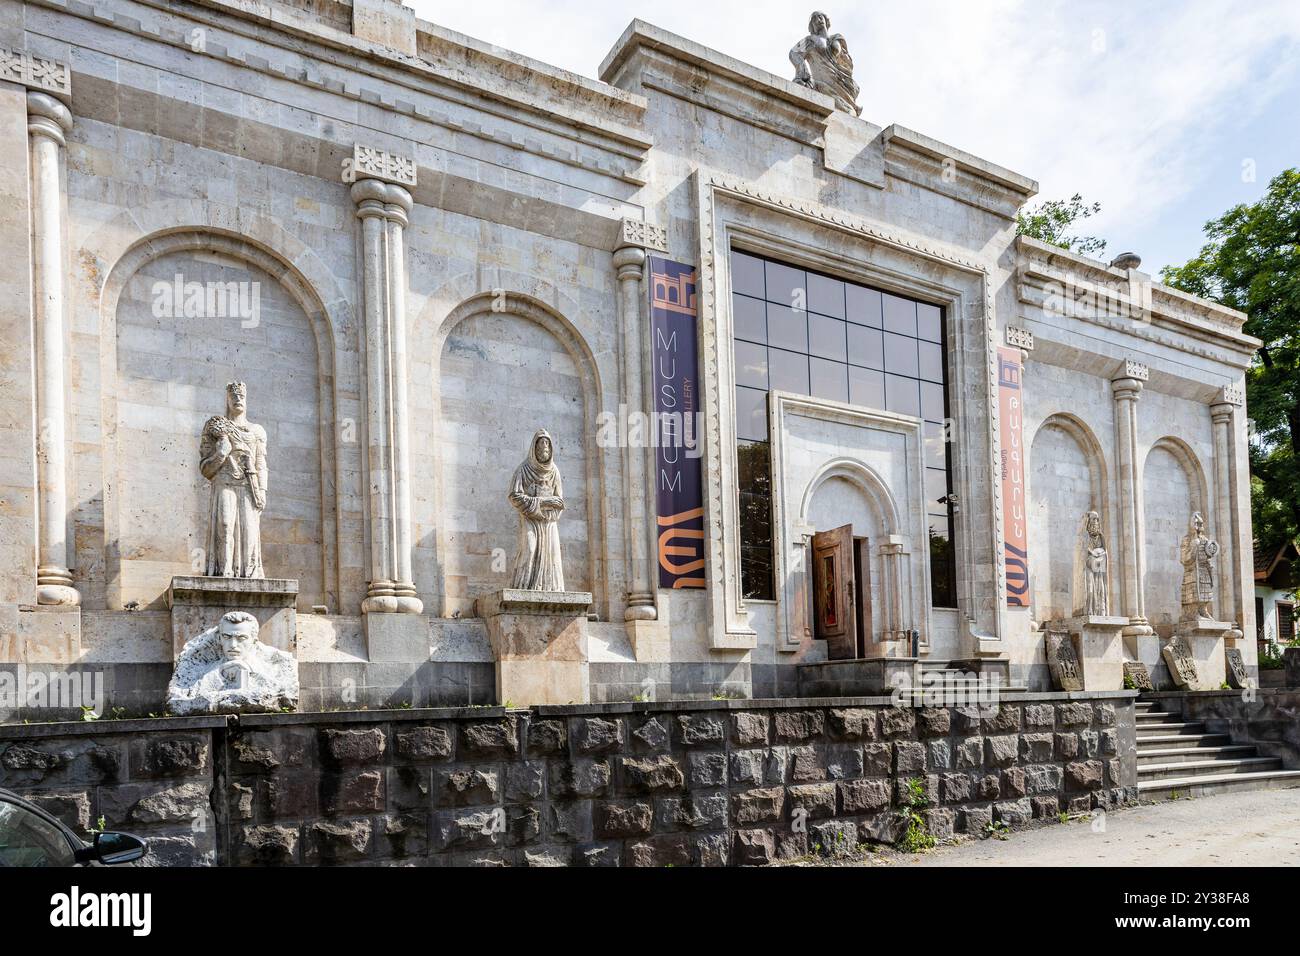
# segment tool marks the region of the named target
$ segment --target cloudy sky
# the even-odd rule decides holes
[[[1107,255],[1136,250],[1149,270],[1184,261],[1200,249],[1202,224],[1236,203],[1255,200],[1279,170],[1300,164],[1300,1],[1292,0],[916,0],[887,3],[817,0],[850,45],[865,118],[880,125],[902,124],[1039,180],[1041,200],[1080,193],[1104,206],[1087,230],[1108,239]],[[804,32],[813,1],[797,4],[758,0],[479,0],[473,3],[405,0],[423,18],[593,78],[604,55],[635,16],[782,76],[790,76],[787,50]]]

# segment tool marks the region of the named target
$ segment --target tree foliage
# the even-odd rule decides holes
[[[1258,203],[1238,205],[1205,225],[1207,242],[1197,256],[1182,266],[1170,266],[1162,270],[1162,281],[1171,286],[1218,302],[1249,315],[1243,329],[1263,342],[1246,376],[1248,410],[1255,427],[1251,442],[1252,510],[1255,538],[1269,549],[1300,537],[1300,169],[1289,169],[1275,177]]]
[[[1020,212],[1017,216],[1017,232],[1082,255],[1102,254],[1107,242],[1099,237],[1070,235],[1075,224],[1100,212],[1102,205],[1098,202],[1088,204],[1083,201],[1081,195],[1076,193],[1068,200],[1048,200]]]

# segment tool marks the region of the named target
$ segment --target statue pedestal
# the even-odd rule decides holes
[[[1233,628],[1232,624],[1205,618],[1197,618],[1181,621],[1175,630],[1174,640],[1164,645],[1162,653],[1174,681],[1179,687],[1189,690],[1218,690],[1226,680],[1225,638]],[[1196,680],[1192,681],[1190,673],[1182,674],[1178,667],[1179,654],[1174,641],[1181,641],[1196,672]]]
[[[224,613],[238,610],[250,612],[259,622],[259,640],[296,657],[296,602],[299,582],[295,579],[263,579],[196,576],[175,576],[167,593],[170,610],[174,660],[186,643],[208,628],[216,627]]]
[[[497,703],[519,706],[589,702],[587,612],[593,598],[589,592],[534,591],[517,589],[503,589],[478,598],[478,612],[485,622],[496,665]]]
[[[1110,691],[1123,689],[1124,640],[1123,631],[1129,624],[1128,618],[1107,616],[1084,616],[1070,620],[1069,627],[1082,673],[1084,691]]]

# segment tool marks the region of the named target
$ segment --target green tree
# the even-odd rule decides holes
[[[1049,243],[1081,255],[1101,254],[1106,246],[1106,241],[1098,237],[1069,235],[1070,231],[1075,224],[1100,212],[1101,205],[1098,201],[1089,205],[1083,201],[1081,195],[1076,193],[1068,200],[1048,200],[1020,212],[1017,216],[1017,233]]]
[[[1238,205],[1204,226],[1208,241],[1197,256],[1182,266],[1166,266],[1161,275],[1165,284],[1247,313],[1244,330],[1263,342],[1246,376],[1248,408],[1255,429],[1250,449],[1252,478],[1252,510],[1255,538],[1269,548],[1300,537],[1300,168],[1283,171],[1270,182],[1266,194],[1256,203]]]

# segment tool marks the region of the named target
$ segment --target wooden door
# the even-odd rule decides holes
[[[829,660],[848,660],[857,658],[858,631],[856,623],[854,568],[854,544],[851,524],[829,531],[816,533],[813,537],[813,568],[814,606],[815,612],[814,637],[827,640]]]

